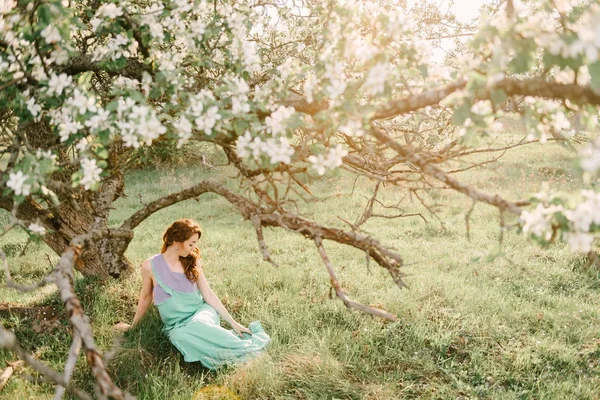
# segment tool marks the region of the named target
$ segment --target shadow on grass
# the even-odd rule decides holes
[[[162,322],[156,308],[151,308],[138,326],[124,335],[121,348],[108,364],[108,370],[116,385],[141,398],[170,398],[169,391],[185,386],[185,381],[201,384],[214,380],[214,374],[199,363],[187,363],[162,331]],[[4,327],[13,331],[24,348],[55,368],[62,370],[72,342],[71,328],[58,293],[54,292],[36,303],[26,306],[0,303],[0,321]],[[109,321],[118,314],[116,310],[124,306],[110,288],[93,278],[81,278],[75,280],[75,292],[91,321]],[[94,393],[94,380],[83,355],[79,358],[72,382],[75,386],[90,393]],[[17,357],[9,351],[1,351],[0,362],[14,361]],[[105,340],[97,326],[96,341],[99,346]],[[50,394],[54,390],[51,384],[42,389]]]

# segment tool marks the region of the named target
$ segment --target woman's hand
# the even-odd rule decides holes
[[[113,326],[113,329],[123,332],[129,330],[131,327],[132,326],[128,324],[123,322],[119,322]]]
[[[241,337],[243,338],[242,332],[243,333],[247,333],[251,335],[252,335],[252,332],[247,328],[240,324],[236,322],[235,321],[232,325],[233,330]]]

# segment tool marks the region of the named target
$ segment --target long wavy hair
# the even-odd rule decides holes
[[[202,232],[200,225],[195,221],[191,219],[181,219],[172,223],[166,230],[163,236],[163,242],[161,250],[161,254],[165,252],[167,248],[176,242],[184,242],[197,233],[201,238]],[[178,257],[183,266],[186,277],[194,284],[198,278],[198,272],[195,266],[197,260],[201,258],[199,247],[194,247],[194,248],[187,257]]]

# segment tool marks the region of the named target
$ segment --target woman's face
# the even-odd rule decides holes
[[[189,239],[184,242],[183,243],[181,247],[181,256],[184,257],[188,256],[192,250],[193,250],[196,245],[196,244],[199,239],[199,235],[196,233],[189,238]]]

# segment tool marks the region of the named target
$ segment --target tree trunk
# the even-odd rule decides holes
[[[105,179],[96,192],[86,192],[80,190],[73,193],[74,201],[62,201],[56,210],[44,210],[41,205],[30,197],[20,205],[17,211],[17,217],[29,223],[37,222],[49,231],[43,236],[43,241],[58,254],[62,253],[74,236],[88,232],[92,228],[101,228],[106,227],[111,204],[122,194],[124,180],[121,173],[117,173]],[[130,241],[126,239],[105,238],[88,246],[76,264],[76,268],[85,276],[93,276],[104,280],[111,276],[115,278],[133,271],[132,263],[123,255]],[[12,207],[12,201],[6,198],[0,198],[0,207],[10,211]]]

